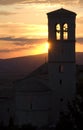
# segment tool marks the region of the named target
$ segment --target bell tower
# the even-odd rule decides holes
[[[76,89],[75,84],[76,84],[75,73],[76,68],[75,61],[75,23],[76,13],[73,12],[62,8],[61,9],[48,13],[47,12],[48,20],[48,40],[49,44],[48,57],[48,66],[49,80],[49,84],[52,91],[52,109],[51,116],[52,122],[56,122],[58,120],[60,113],[61,112],[65,112],[67,109],[67,105],[68,101],[72,101],[75,96]]]

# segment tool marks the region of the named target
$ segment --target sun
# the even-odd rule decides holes
[[[49,48],[49,43],[47,42],[45,43],[46,49],[47,51]]]

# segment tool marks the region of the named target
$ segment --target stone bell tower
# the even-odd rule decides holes
[[[58,120],[60,113],[61,112],[65,112],[67,109],[67,105],[68,101],[72,101],[73,97],[75,97],[76,88],[75,86],[76,82],[75,75],[75,71],[76,67],[75,62],[75,21],[76,15],[75,13],[62,8],[61,9],[48,13],[47,12],[48,20],[48,40],[49,44],[48,57],[48,65],[49,81],[50,87],[52,91],[52,102],[51,107],[52,105],[51,116],[52,122],[56,122]]]

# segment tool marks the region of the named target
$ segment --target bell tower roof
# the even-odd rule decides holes
[[[76,16],[76,13],[65,9],[64,8],[60,8],[60,9],[52,11],[52,12],[47,13],[47,15],[51,16],[50,15],[52,16],[53,15],[59,15],[57,16],[62,15],[69,15]]]

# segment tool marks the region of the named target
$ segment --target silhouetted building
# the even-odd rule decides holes
[[[48,69],[49,79],[50,89],[52,89],[52,121],[55,122],[59,117],[60,112],[65,111],[66,111],[66,109],[68,101],[71,101],[74,96],[75,98],[76,88],[76,79],[75,75],[76,73],[75,56],[75,22],[76,14],[73,12],[66,10],[62,8],[61,9],[51,12],[47,14],[48,16],[48,37],[49,47],[50,45],[48,52]]]

